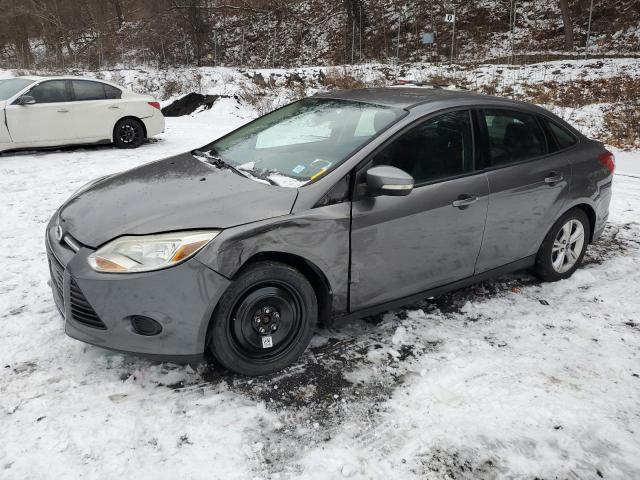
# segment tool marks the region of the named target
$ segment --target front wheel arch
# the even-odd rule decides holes
[[[311,284],[317,297],[318,309],[318,323],[322,326],[329,326],[332,315],[332,303],[333,297],[330,283],[323,271],[316,265],[300,256],[292,254],[280,252],[262,252],[256,254],[251,257],[238,268],[233,275],[232,280],[238,277],[242,271],[254,264],[261,262],[277,262],[285,264],[299,271]],[[207,352],[209,344],[214,315],[218,306],[216,304],[212,309],[211,315],[209,316],[204,338],[204,348]]]
[[[242,270],[257,262],[272,261],[286,264],[301,272],[311,284],[316,294],[318,301],[318,319],[321,324],[328,324],[331,316],[332,308],[332,294],[331,285],[326,275],[319,267],[309,260],[294,254],[279,252],[262,252],[254,255],[245,262],[236,273],[234,277]]]

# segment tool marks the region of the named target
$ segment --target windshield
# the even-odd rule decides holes
[[[12,97],[20,91],[26,87],[34,82],[34,80],[31,80],[19,78],[13,78],[15,79],[0,80],[0,100],[6,100]]]
[[[286,187],[299,187],[320,177],[341,163],[384,129],[406,114],[404,110],[344,100],[309,98],[292,104],[259,118],[202,149],[211,157],[217,158],[255,179]]]

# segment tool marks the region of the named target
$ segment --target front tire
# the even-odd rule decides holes
[[[285,264],[269,261],[254,264],[245,269],[231,284],[221,299],[213,315],[209,338],[209,347],[216,360],[227,369],[243,375],[254,376],[269,374],[287,367],[300,357],[308,345],[314,332],[318,316],[317,299],[313,288],[305,276],[295,269]]]
[[[590,238],[591,228],[589,220],[584,211],[578,208],[574,208],[566,213],[554,224],[545,238],[538,252],[536,259],[535,271],[538,277],[545,281],[553,282],[570,277],[581,264]]]
[[[144,128],[141,122],[132,118],[126,118],[119,121],[114,128],[114,144],[119,148],[128,149],[137,148],[144,142],[145,136]]]

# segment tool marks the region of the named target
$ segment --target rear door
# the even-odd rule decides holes
[[[356,195],[352,207],[350,310],[354,311],[398,299],[467,277],[472,275],[481,244],[488,202],[488,184],[484,173],[474,173],[474,144],[471,118],[469,110],[458,110],[434,116],[402,133],[382,148],[365,167],[358,172],[356,183],[360,189],[368,168],[377,165],[391,165],[402,169],[414,177],[417,185],[408,196],[400,197]]]
[[[81,138],[88,140],[112,139],[114,125],[121,117],[127,115],[122,109],[122,103],[119,99],[119,90],[102,82],[87,80],[71,80],[73,94],[74,116],[77,131]]]
[[[37,103],[30,105],[18,105],[14,104],[6,106],[7,123],[13,142],[18,143],[47,143],[52,145],[63,144],[76,138],[76,132],[73,120],[73,106],[70,96],[70,86],[68,80],[49,80],[38,84],[25,94],[33,97]]]
[[[476,266],[476,274],[514,262],[535,254],[540,244],[554,220],[562,210],[567,198],[572,169],[567,158],[563,153],[552,153],[554,147],[547,135],[540,119],[531,113],[508,109],[485,109],[477,111],[485,145],[486,169],[490,192],[486,226],[483,243]]]

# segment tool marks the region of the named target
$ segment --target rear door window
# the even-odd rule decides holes
[[[53,103],[66,102],[70,101],[68,93],[67,84],[67,80],[50,80],[37,85],[27,94],[33,97],[38,104]]]
[[[507,165],[532,159],[550,152],[543,129],[535,116],[518,111],[495,109],[482,110],[482,117],[485,122],[489,145],[489,166],[496,166]]]
[[[73,80],[72,85],[74,93],[74,97],[75,101],[103,100],[107,98],[105,93],[104,84],[98,82],[77,80]]]

